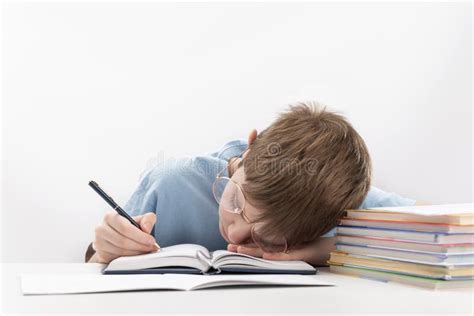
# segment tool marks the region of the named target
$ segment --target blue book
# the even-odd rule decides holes
[[[339,225],[336,230],[338,235],[349,236],[360,236],[382,238],[410,241],[435,243],[439,244],[462,243],[474,243],[474,233],[452,233],[430,232],[411,231],[409,230],[392,229],[382,228],[354,226],[347,226]]]
[[[191,274],[216,274],[225,273],[240,274],[244,273],[255,274],[316,274],[317,270],[306,262],[302,261],[285,261],[267,260],[242,254],[221,250],[210,252],[203,246],[192,244],[183,244],[161,248],[160,252],[134,256],[120,257],[110,262],[107,267],[103,270],[103,274],[163,274],[168,273]]]

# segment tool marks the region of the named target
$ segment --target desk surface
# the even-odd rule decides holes
[[[94,264],[10,264],[2,264],[3,280],[3,313],[52,313],[56,312],[69,313],[93,312],[97,313],[114,312],[128,312],[143,313],[150,312],[173,313],[215,313],[224,311],[238,313],[312,313],[316,312],[331,313],[420,313],[461,313],[472,314],[474,310],[473,289],[462,289],[435,291],[393,283],[386,283],[329,273],[327,269],[321,269],[318,279],[337,285],[333,287],[291,287],[225,288],[191,291],[158,291],[69,295],[25,296],[21,294],[19,277],[21,273],[64,273],[85,272],[98,269]]]

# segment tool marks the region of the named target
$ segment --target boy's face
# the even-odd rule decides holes
[[[222,236],[229,244],[238,245],[244,245],[250,248],[258,248],[252,237],[252,228],[254,228],[254,233],[258,233],[257,225],[261,227],[262,223],[254,224],[258,218],[262,215],[265,210],[256,207],[246,198],[243,214],[232,213],[223,209],[222,202],[219,206],[219,228]],[[236,169],[228,171],[231,176],[231,180],[242,188],[242,187],[246,180],[245,172],[243,164],[239,164],[242,158],[236,158],[238,159],[231,164]],[[278,238],[278,236],[260,236],[260,243],[261,245],[263,240],[270,240],[270,247],[281,248],[281,244],[286,244],[285,238]],[[257,132],[254,128],[249,134],[248,139],[249,146],[257,139]],[[248,155],[248,150],[243,156],[244,159]],[[268,242],[265,242],[268,248]]]
[[[241,214],[232,213],[228,211],[224,210],[221,203],[219,206],[219,226],[221,234],[226,241],[231,244],[252,246],[256,247],[251,236],[252,223],[248,223]],[[245,215],[250,222],[255,221],[262,213],[262,211],[255,207],[246,199],[245,206]],[[245,181],[245,174],[243,166],[241,166],[234,171],[231,178],[233,181],[241,186]]]

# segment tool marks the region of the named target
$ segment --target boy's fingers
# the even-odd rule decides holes
[[[246,248],[259,248],[253,243],[245,243],[243,244],[228,244],[227,249],[229,251],[233,252],[237,252],[237,248],[240,246]]]
[[[105,240],[98,240],[95,246],[97,250],[98,251],[102,253],[105,252],[109,254],[112,254],[116,256],[131,256],[138,255],[150,252],[151,251],[145,250],[147,251],[138,250],[136,249],[132,250],[120,248],[115,245],[107,240],[103,239]]]
[[[233,252],[237,252],[237,248],[238,246],[234,244],[228,244],[227,249],[229,251]]]
[[[118,256],[115,255],[107,252],[106,251],[102,251],[99,253],[100,252],[96,252],[96,254],[98,257],[98,262],[101,263],[108,263],[113,260],[117,258]]]
[[[143,215],[138,216],[134,218],[139,224],[143,231],[149,234],[150,234],[152,229],[156,222],[156,214],[151,212],[150,212]]]
[[[273,260],[299,260],[306,261],[308,249],[297,249],[288,253],[284,253],[280,252],[276,253],[264,253],[263,256],[264,259]]]
[[[126,237],[119,232],[118,232],[112,227],[106,224],[101,226],[102,233],[101,233],[100,238],[95,239],[98,241],[101,239],[105,239],[105,240],[119,248],[123,249],[140,251],[144,253],[149,252],[155,250],[154,245],[144,245]]]
[[[263,253],[263,251],[259,248],[254,248],[242,246],[237,246],[237,252],[240,253],[256,257],[262,257]]]
[[[284,253],[263,253],[263,258],[269,260],[296,260],[292,258],[290,254]]]
[[[132,224],[125,218],[117,214],[108,222],[111,227],[124,236],[136,242],[144,245],[151,246],[155,244],[155,238],[149,234],[144,232],[136,227]]]

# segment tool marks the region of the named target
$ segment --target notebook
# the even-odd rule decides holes
[[[221,250],[211,252],[203,246],[192,244],[181,244],[173,246],[161,248],[160,252],[134,256],[120,257],[110,262],[108,266],[103,270],[103,274],[159,274],[168,273],[193,274],[246,273],[271,274],[316,274],[317,270],[306,262],[302,261],[285,261],[267,260],[242,254]]]
[[[279,274],[275,275],[246,275],[242,274],[238,275],[198,275],[176,274],[130,275],[105,275],[98,273],[77,273],[75,274],[25,274],[21,275],[21,287],[23,295],[77,294],[134,291],[163,290],[197,290],[216,287],[241,286],[332,286],[333,284],[319,281],[316,276],[300,275],[283,275]]]

